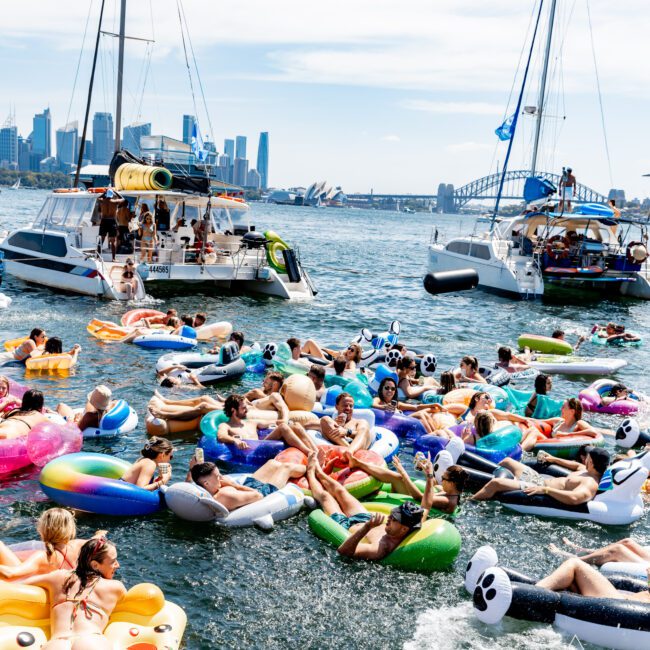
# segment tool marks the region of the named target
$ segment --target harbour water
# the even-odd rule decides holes
[[[465,503],[457,522],[464,544],[454,569],[429,576],[408,574],[371,564],[344,560],[309,532],[305,514],[279,524],[270,534],[253,529],[226,531],[209,524],[186,524],[167,511],[144,519],[79,516],[80,537],[106,527],[117,545],[121,567],[118,575],[128,586],[144,580],[159,584],[168,598],[184,607],[189,617],[184,648],[393,648],[453,650],[463,648],[571,648],[571,642],[547,626],[511,621],[492,629],[476,622],[461,584],[466,561],[480,544],[493,543],[505,564],[538,576],[559,564],[546,547],[565,535],[590,548],[631,534],[648,544],[650,537],[648,518],[631,527],[607,528],[589,522],[569,523],[511,514],[492,503]],[[476,354],[485,365],[494,361],[498,344],[516,345],[517,336],[524,331],[545,334],[562,327],[572,339],[596,322],[614,320],[644,334],[650,321],[650,303],[620,298],[609,302],[578,295],[571,303],[517,302],[479,292],[432,297],[422,287],[429,236],[435,226],[443,236],[472,228],[475,220],[456,216],[388,213],[360,210],[323,210],[254,204],[251,215],[259,231],[271,227],[285,239],[299,244],[301,256],[320,292],[313,302],[293,303],[273,299],[189,292],[150,301],[152,306],[173,306],[181,312],[208,311],[209,321],[229,320],[251,340],[279,342],[292,335],[345,344],[363,327],[382,332],[393,318],[402,322],[402,341],[437,355],[439,371],[455,366],[463,354]],[[61,401],[80,407],[93,386],[103,382],[137,409],[141,422],[154,387],[156,352],[117,343],[102,343],[88,335],[84,327],[93,318],[119,321],[124,305],[57,293],[7,278],[1,290],[15,299],[9,309],[0,310],[0,340],[15,338],[38,326],[63,339],[65,348],[79,342],[83,348],[75,374],[66,378],[42,375],[25,378],[22,370],[12,369],[6,373],[44,391],[49,407]],[[33,472],[0,484],[0,537],[5,543],[35,538],[34,520],[48,505]],[[21,190],[0,193],[0,231],[34,219],[46,192]],[[596,348],[587,342],[582,348],[588,356],[622,355],[629,363],[618,376],[626,385],[648,392],[649,347],[626,349]],[[121,439],[87,444],[86,448],[135,460],[145,439],[143,426]],[[182,481],[197,438],[194,434],[175,439],[174,477]],[[591,379],[555,377],[552,396],[574,396]],[[247,375],[238,385],[218,388],[224,392],[251,388],[260,378]],[[614,429],[617,421],[612,415],[588,419]]]

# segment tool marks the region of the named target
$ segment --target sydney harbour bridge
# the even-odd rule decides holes
[[[502,173],[496,173],[472,181],[456,189],[453,185],[442,183],[438,185],[438,191],[437,195],[395,194],[348,194],[348,200],[353,203],[357,201],[365,201],[369,203],[390,201],[399,203],[413,199],[431,202],[440,211],[448,213],[454,213],[472,200],[492,200],[496,199],[502,177]],[[503,200],[523,200],[523,190],[525,181],[530,175],[530,170],[512,170],[506,172],[501,196]],[[607,202],[607,197],[581,183],[577,183],[573,199],[573,203],[603,203]],[[536,172],[536,176],[546,179],[559,188],[561,175],[549,172]]]

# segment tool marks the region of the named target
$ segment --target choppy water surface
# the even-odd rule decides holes
[[[588,522],[570,524],[505,513],[497,504],[467,504],[457,522],[464,546],[454,569],[431,576],[405,574],[379,566],[345,561],[308,531],[306,514],[280,524],[270,534],[254,530],[223,531],[212,525],[186,524],[167,512],[139,520],[81,516],[79,534],[88,535],[98,528],[108,528],[120,554],[120,576],[128,586],[145,579],[161,586],[168,598],[185,607],[189,618],[185,648],[386,647],[453,649],[468,648],[565,648],[572,643],[548,627],[508,620],[498,629],[477,624],[461,584],[465,562],[480,544],[493,543],[505,563],[537,575],[558,565],[545,546],[566,535],[589,547],[632,534],[648,543],[650,527],[646,520],[630,528],[607,529]],[[461,355],[472,352],[486,363],[493,361],[498,344],[514,345],[521,331],[548,333],[559,326],[569,333],[587,330],[595,321],[615,320],[626,323],[629,329],[645,332],[650,318],[650,304],[624,299],[599,303],[577,295],[572,305],[513,301],[477,292],[432,298],[421,288],[429,236],[434,225],[443,234],[456,234],[460,229],[458,217],[254,205],[253,216],[259,230],[269,226],[300,247],[302,257],[320,292],[312,303],[290,303],[274,299],[204,294],[169,297],[151,304],[176,307],[180,312],[207,311],[211,320],[229,320],[252,340],[281,341],[291,335],[345,343],[364,326],[381,332],[393,318],[402,322],[403,341],[437,354],[440,369],[456,365]],[[8,278],[1,290],[15,299],[9,310],[0,311],[0,340],[21,336],[37,325],[63,338],[65,347],[78,342],[84,348],[74,377],[29,377],[29,383],[44,390],[50,407],[61,401],[80,407],[92,386],[104,382],[136,408],[142,420],[153,389],[156,352],[120,344],[104,344],[89,336],[84,328],[92,317],[118,321],[124,306],[32,287]],[[0,485],[0,535],[5,542],[34,538],[34,518],[49,505],[32,474]],[[0,195],[0,231],[33,219],[46,193],[37,191],[3,191]],[[618,350],[583,345],[585,355],[623,355],[629,363],[619,378],[639,390],[648,391],[648,347]],[[135,460],[146,437],[142,427],[120,440],[86,445],[88,449]],[[173,461],[174,476],[182,479],[197,438],[193,434],[174,441],[180,448]],[[575,395],[589,380],[556,378],[555,396]],[[616,420],[601,416],[597,423],[612,426]],[[16,380],[24,380],[20,370],[8,371]],[[255,384],[247,376],[241,385],[246,388]],[[472,218],[461,227],[473,228]]]

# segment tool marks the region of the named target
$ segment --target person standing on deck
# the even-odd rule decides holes
[[[572,172],[572,168],[569,167],[564,170],[560,184],[560,195],[561,199],[559,205],[559,212],[571,212],[572,208],[572,201],[576,186],[577,181]]]

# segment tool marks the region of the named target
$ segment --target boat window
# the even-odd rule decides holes
[[[33,228],[38,226],[42,227],[44,223],[46,218],[50,213],[54,197],[50,196],[49,195],[39,211],[38,215],[33,223]]]
[[[81,226],[88,226],[92,225],[92,216],[95,203],[97,197],[89,197],[85,198],[81,198],[70,200],[70,208],[67,215],[65,225],[70,228],[75,228]]]
[[[68,212],[71,206],[71,201],[61,197],[56,197],[52,203],[50,212],[47,219],[47,225],[56,227],[64,224],[66,220]]]
[[[468,255],[469,251],[469,243],[462,241],[453,241],[448,243],[446,247],[446,251],[452,252],[463,255]]]
[[[43,234],[36,232],[18,231],[9,237],[8,242],[9,245],[53,256],[61,257],[65,257],[67,250],[65,237],[52,235]]]
[[[223,208],[216,207],[211,209],[211,214],[214,227],[217,232],[223,232],[226,230],[232,230],[232,225],[229,219],[227,210]]]
[[[491,256],[489,247],[487,245],[479,244],[473,244],[470,248],[470,255],[477,258],[482,259],[488,260]]]

